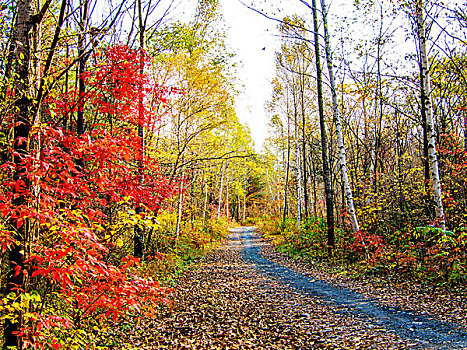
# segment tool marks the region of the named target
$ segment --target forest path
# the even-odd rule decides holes
[[[315,277],[305,276],[266,258],[261,252],[261,247],[267,244],[255,230],[248,228],[239,228],[234,231],[232,238],[241,241],[245,259],[256,265],[261,273],[309,296],[316,297],[329,304],[332,309],[339,313],[356,317],[376,327],[382,327],[390,332],[394,332],[400,337],[426,346],[440,348],[467,348],[467,332],[454,324],[449,324],[424,315],[418,314],[395,307],[383,306],[374,299],[368,299],[359,293],[343,288],[339,288]]]
[[[467,337],[465,332],[456,330],[451,326],[426,317],[413,315],[394,308],[386,308],[353,292],[340,289],[324,282],[293,271],[264,257],[264,251],[271,248],[252,227],[233,229],[224,244],[218,249],[210,253],[197,264],[174,280],[174,308],[166,308],[153,320],[136,325],[132,331],[121,336],[139,349],[401,349],[416,348],[447,349],[467,347]]]

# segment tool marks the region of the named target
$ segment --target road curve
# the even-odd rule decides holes
[[[255,227],[238,227],[230,230],[229,240],[242,249],[244,261],[254,265],[263,275],[276,279],[285,285],[309,296],[317,298],[330,304],[336,312],[354,316],[379,327],[383,327],[406,339],[415,341],[432,348],[433,346],[440,349],[452,349],[467,348],[467,332],[455,324],[442,322],[430,317],[409,312],[396,307],[388,307],[380,305],[374,300],[366,298],[360,294],[346,289],[339,288],[319,279],[311,279],[288,268],[271,261],[261,255],[261,247],[264,243]]]

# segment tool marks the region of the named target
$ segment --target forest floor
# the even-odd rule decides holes
[[[455,296],[438,298],[429,291],[415,290],[416,286],[401,285],[395,288],[375,279],[365,281],[325,271],[322,266],[291,260],[277,251],[252,228],[233,229],[221,248],[210,253],[197,264],[174,280],[174,303],[172,308],[164,308],[156,319],[143,321],[125,333],[125,343],[131,343],[139,349],[413,349],[467,349],[466,305],[464,299]]]

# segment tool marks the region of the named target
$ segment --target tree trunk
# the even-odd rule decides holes
[[[223,184],[224,180],[224,176],[225,164],[223,164],[222,167],[222,173],[220,183],[219,197],[218,204],[217,219],[220,218],[221,210],[222,196]]]
[[[287,122],[287,155],[286,172],[285,177],[284,192],[283,213],[283,221],[284,223],[287,217],[288,205],[287,199],[288,193],[288,185],[290,166],[290,124],[289,111],[289,107],[288,92],[286,97],[287,101],[287,110],[286,114]]]
[[[325,191],[326,212],[327,224],[327,231],[328,251],[330,256],[335,245],[334,224],[333,201],[333,195],[330,180],[330,173],[328,161],[328,154],[327,137],[324,110],[324,104],[322,82],[322,70],[320,60],[319,33],[317,10],[316,4],[316,0],[312,0],[312,7],[314,27],[314,42],[316,66],[317,81],[318,103],[322,151],[323,176]]]
[[[228,221],[229,215],[229,183],[228,172],[228,168],[227,165],[225,170],[226,182],[226,201],[225,212],[226,218]]]
[[[242,218],[243,218],[242,222],[244,223],[245,222],[246,206],[246,190],[245,188],[243,199],[244,204],[243,207],[243,214]]]
[[[307,185],[306,152],[306,141],[305,132],[306,124],[305,103],[304,99],[305,89],[305,81],[304,72],[305,68],[302,67],[303,71],[300,78],[300,90],[301,98],[302,128],[302,169],[303,185],[304,207],[304,214],[305,222],[308,217],[308,198]]]
[[[431,99],[431,87],[429,67],[426,46],[426,35],[422,0],[418,0],[416,4],[417,29],[419,42],[420,58],[420,88],[422,115],[426,115],[426,127],[428,142],[428,158],[430,169],[430,173],[431,179],[437,219],[437,223],[444,231],[446,227],[442,197],[441,184],[439,173],[436,146],[436,140]]]
[[[294,107],[294,112],[295,134],[295,145],[296,163],[297,175],[296,173],[297,187],[297,225],[300,229],[301,223],[301,201],[302,197],[301,186],[301,171],[300,160],[299,139],[298,141],[299,133],[299,127],[298,116],[297,105],[295,96],[295,92],[291,92],[293,93]]]
[[[176,229],[176,238],[178,242],[178,240],[180,231],[180,227],[182,216],[183,197],[184,179],[185,172],[182,169],[182,176],[181,180],[179,197],[178,210],[177,220]]]
[[[462,110],[464,122],[464,149],[467,150],[467,114],[466,107],[464,107],[463,112]],[[465,106],[465,102],[464,105]]]
[[[31,184],[27,177],[26,170],[22,165],[22,157],[28,154],[29,136],[34,112],[35,82],[34,61],[34,57],[38,49],[38,41],[35,37],[39,30],[39,23],[33,21],[34,16],[38,10],[38,4],[36,0],[18,1],[16,20],[12,38],[11,53],[12,62],[9,63],[13,79],[15,98],[14,106],[15,110],[15,121],[13,129],[14,140],[13,145],[13,161],[15,165],[13,180],[16,184],[21,182],[21,186],[12,186],[13,197],[11,218],[9,224],[14,242],[8,252],[9,268],[6,278],[6,286],[3,294],[18,293],[17,288],[25,291],[25,283],[23,255],[25,250],[25,244],[29,237],[29,224],[27,220],[23,220],[21,212],[28,204],[25,194],[30,188]],[[4,341],[3,348],[14,347],[21,348],[20,339],[17,334],[22,327],[22,317],[19,313],[17,323],[7,318],[4,322]],[[19,273],[15,273],[16,268],[20,269]]]
[[[205,187],[205,194],[203,210],[203,225],[207,224],[206,223],[206,214],[208,198],[208,185],[206,177],[206,175],[204,175]]]
[[[318,215],[318,205],[317,190],[316,177],[317,171],[315,163],[313,159],[313,154],[311,154],[311,162],[313,177],[313,183],[312,181],[313,189],[313,200],[314,216],[317,217]]]
[[[138,181],[139,185],[143,185],[144,147],[144,130],[143,121],[144,117],[143,94],[143,87],[141,79],[138,83],[138,123],[139,159],[137,160],[138,166]],[[144,73],[144,44],[145,25],[147,23],[143,20],[142,5],[141,0],[137,0],[139,28],[139,56],[140,60],[139,69],[139,74],[141,78]],[[138,225],[135,225],[134,230],[134,256],[141,258],[143,257],[144,249],[144,237],[142,228]],[[140,203],[136,203],[135,214],[142,214],[143,209]]]
[[[381,127],[383,116],[382,88],[381,65],[381,46],[383,31],[383,11],[382,4],[380,4],[380,22],[378,39],[377,46],[377,54],[376,58],[377,64],[377,82],[375,104],[375,113],[374,130],[373,137],[374,137],[372,150],[373,162],[373,175],[372,179],[373,185],[373,191],[377,196],[378,188],[377,186],[378,182],[378,172],[379,150],[379,139],[381,132]]]
[[[336,87],[332,59],[332,53],[330,45],[327,17],[327,12],[325,0],[321,0],[321,5],[324,25],[326,57],[330,80],[332,99],[334,118],[334,122],[336,126],[339,155],[340,165],[346,202],[353,231],[356,232],[360,231],[354,204],[351,186],[349,180],[344,141],[341,121],[340,110],[338,104]]]
[[[86,88],[84,74],[85,74],[87,57],[85,57],[86,37],[86,33],[88,25],[89,0],[80,0],[80,21],[79,25],[78,46],[78,55],[79,59],[78,68],[79,97],[77,113],[77,134],[81,136],[84,132],[84,116],[85,100]],[[81,168],[83,166],[81,158],[78,162],[78,164]]]

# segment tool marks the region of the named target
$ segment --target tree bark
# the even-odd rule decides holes
[[[290,127],[289,108],[288,91],[287,89],[286,97],[287,109],[286,113],[287,123],[287,159],[285,179],[284,190],[283,214],[283,221],[284,223],[287,217],[288,205],[287,199],[288,201],[288,185],[290,166]]]
[[[225,170],[226,184],[226,203],[225,212],[226,218],[228,221],[229,215],[229,181],[228,172],[228,168],[227,166]]]
[[[176,227],[176,238],[178,242],[178,240],[180,231],[180,227],[182,216],[183,197],[184,179],[184,175],[185,173],[183,169],[182,171],[182,176],[180,186],[179,200],[178,207],[178,211]]]
[[[323,176],[325,191],[326,212],[327,226],[327,239],[329,256],[331,255],[335,244],[334,224],[333,201],[333,195],[330,180],[330,173],[328,161],[328,156],[327,135],[324,112],[324,104],[322,82],[322,70],[320,60],[319,33],[318,18],[317,13],[316,0],[312,0],[312,6],[314,29],[314,43],[316,67],[317,81],[318,104],[320,125],[322,153]]]
[[[346,202],[353,231],[357,232],[360,230],[354,204],[352,192],[349,179],[348,172],[345,150],[345,145],[343,136],[340,112],[338,104],[336,87],[333,67],[331,46],[330,45],[330,41],[327,18],[327,12],[325,0],[321,0],[321,4],[324,27],[325,48],[327,65],[329,73],[331,90],[334,120],[336,126],[340,165]]]
[[[208,198],[208,185],[207,181],[206,174],[204,174],[205,188],[205,194],[203,210],[203,226],[205,226],[206,222],[206,214]]]
[[[78,55],[79,59],[78,68],[79,96],[77,115],[77,134],[81,136],[84,132],[84,116],[85,100],[86,88],[84,76],[86,68],[87,57],[85,57],[86,35],[88,24],[89,0],[81,0],[80,3],[80,12],[81,16],[79,25],[78,46]],[[82,168],[82,160],[80,160],[78,165]]]
[[[18,1],[16,21],[13,33],[11,49],[12,62],[9,63],[13,79],[15,99],[14,105],[15,111],[15,121],[13,129],[14,140],[13,147],[15,169],[13,175],[13,182],[22,184],[19,186],[12,185],[13,198],[12,203],[12,213],[9,224],[14,242],[8,252],[9,268],[6,278],[5,296],[11,293],[17,294],[20,290],[25,290],[25,281],[23,256],[30,231],[28,221],[23,219],[21,212],[24,207],[28,205],[25,193],[30,190],[31,184],[27,177],[26,170],[22,165],[22,158],[29,153],[29,137],[34,115],[34,105],[33,101],[36,91],[35,86],[34,57],[38,49],[38,42],[35,37],[39,30],[40,21],[36,23],[33,19],[38,10],[38,4],[36,0]],[[4,322],[4,341],[3,348],[14,347],[21,348],[20,338],[17,334],[21,328],[22,324],[21,314],[17,314],[17,323],[7,318]],[[16,268],[20,269],[19,273],[15,273]]]
[[[294,90],[292,91],[293,95],[294,106],[295,140],[296,167],[297,171],[296,177],[297,185],[297,225],[299,229],[301,226],[301,202],[302,198],[301,185],[301,171],[300,160],[299,139],[298,141],[299,135],[299,128],[298,115],[297,104]]]
[[[142,187],[144,179],[143,169],[144,165],[144,124],[143,126],[144,119],[143,82],[140,80],[138,83],[139,94],[138,92],[138,129],[139,151],[139,159],[137,160],[138,172],[138,182]],[[139,41],[139,59],[140,57],[139,71],[140,79],[143,77],[145,65],[144,58],[145,42],[146,19],[143,20],[142,0],[138,0],[136,5],[138,9]],[[144,236],[142,228],[138,225],[135,225],[134,230],[134,256],[142,258],[145,250],[144,243]],[[137,203],[135,210],[135,214],[142,214],[143,209],[140,203]],[[150,3],[149,1],[148,12],[150,9]],[[177,227],[180,225],[177,222]],[[145,18],[147,18],[146,14]]]
[[[222,201],[222,192],[223,188],[224,176],[225,165],[223,162],[222,169],[222,173],[220,183],[219,198],[218,202],[217,219],[220,218]]]
[[[304,73],[305,67],[301,67],[300,82],[301,105],[302,123],[302,172],[303,182],[304,214],[305,222],[308,217],[309,213],[308,212],[308,198],[307,185],[306,152],[306,141],[305,132],[306,124],[305,103],[304,99],[305,89],[305,77]]]
[[[242,222],[245,223],[246,207],[246,193],[245,191],[243,198],[243,209]]]
[[[464,127],[464,149],[467,150],[467,112],[465,108],[462,112],[463,113]],[[465,107],[465,103],[464,101],[464,105]]]
[[[437,223],[443,231],[446,227],[442,197],[441,184],[439,173],[436,145],[436,138],[434,126],[434,122],[431,99],[431,87],[429,67],[426,45],[427,39],[425,29],[425,24],[423,8],[423,0],[417,0],[416,7],[416,15],[420,57],[420,89],[422,113],[426,115],[426,127],[428,142],[428,158],[430,169],[430,175],[432,184],[433,196],[435,207]]]
[[[372,178],[373,186],[373,191],[377,196],[378,188],[378,174],[379,152],[379,141],[381,125],[383,118],[382,88],[381,63],[381,45],[383,33],[383,10],[381,2],[380,5],[380,22],[378,39],[377,46],[377,54],[376,58],[377,64],[377,82],[375,104],[375,113],[374,130],[373,137],[374,137],[372,150],[373,170]]]

